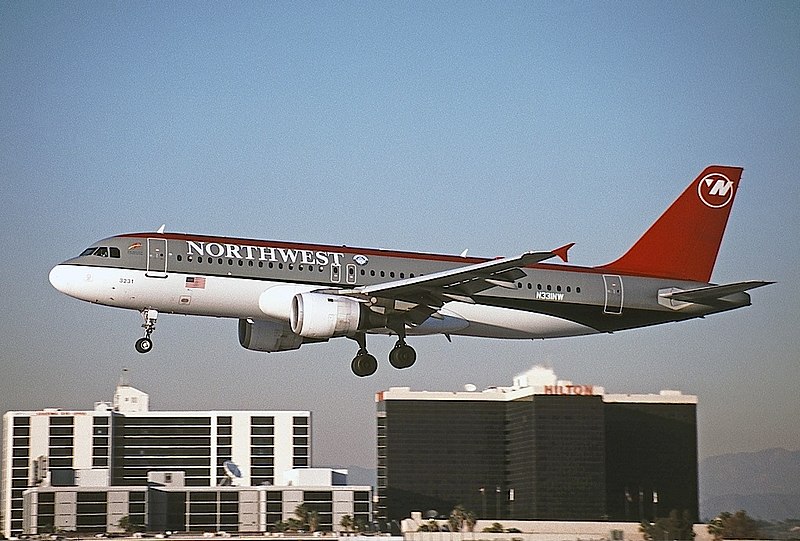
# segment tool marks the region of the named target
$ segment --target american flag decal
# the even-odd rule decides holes
[[[206,277],[186,277],[185,287],[188,288],[204,289],[206,284]]]

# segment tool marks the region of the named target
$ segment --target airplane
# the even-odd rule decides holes
[[[743,168],[717,165],[706,167],[628,251],[611,263],[593,267],[566,265],[571,244],[547,251],[529,251],[513,257],[491,259],[454,255],[248,239],[164,232],[164,225],[155,232],[123,234],[97,241],[79,255],[55,266],[48,276],[55,289],[79,300],[141,312],[145,336],[136,341],[136,350],[144,354],[154,347],[151,338],[160,312],[237,319],[239,343],[246,349],[264,352],[286,351],[344,336],[359,344],[350,368],[359,378],[375,374],[379,362],[367,351],[366,336],[373,333],[396,335],[398,340],[389,354],[389,363],[398,370],[414,365],[417,353],[405,340],[410,336],[439,334],[510,339],[540,339],[606,333],[690,319],[751,305],[748,290],[774,283],[752,280],[717,285],[710,280]],[[545,262],[557,256],[563,263]]]

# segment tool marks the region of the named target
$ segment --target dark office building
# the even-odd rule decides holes
[[[695,522],[699,521],[698,502],[698,474],[696,412],[696,403],[607,402],[605,406],[606,426],[606,512],[612,520],[651,520],[656,515],[665,516],[673,509],[688,510]],[[688,398],[679,394],[676,398]]]
[[[567,396],[533,395],[528,398],[506,402],[506,443],[508,461],[506,465],[508,488],[514,488],[513,512],[515,517],[542,518],[553,520],[576,520],[601,517],[605,511],[604,441],[602,396]]]
[[[384,521],[399,521],[416,511],[446,515],[459,503],[480,518],[501,520],[598,520],[631,521],[667,515],[671,509],[688,510],[696,521],[698,515],[697,472],[696,398],[671,391],[655,395],[606,395],[601,387],[557,381],[551,370],[537,368],[515,380],[514,386],[478,392],[416,392],[406,388],[395,388],[377,394],[378,436],[378,519]]]
[[[504,403],[430,401],[385,401],[387,416],[378,418],[378,485],[385,484],[379,495],[379,507],[391,501],[393,509],[402,510],[400,519],[408,517],[411,510],[430,511],[447,514],[458,504],[494,515],[501,502],[496,491],[505,486]],[[386,471],[391,471],[392,481],[386,486]],[[381,456],[381,449],[398,451]],[[391,425],[385,424],[391,418]]]

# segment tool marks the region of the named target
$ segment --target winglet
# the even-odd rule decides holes
[[[568,262],[568,250],[573,247],[575,243],[571,243],[552,250],[552,252],[554,255],[559,257],[564,263]]]

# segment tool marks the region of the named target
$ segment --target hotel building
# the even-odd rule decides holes
[[[416,511],[432,515],[446,515],[459,503],[482,519],[511,520],[589,520],[638,521],[668,514],[671,509],[688,510],[693,520],[698,520],[696,397],[669,390],[656,394],[608,394],[598,385],[580,385],[558,380],[552,370],[537,367],[516,379],[511,387],[490,388],[484,391],[444,392],[413,391],[408,388],[392,388],[377,394],[378,521],[399,521]]]

